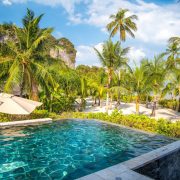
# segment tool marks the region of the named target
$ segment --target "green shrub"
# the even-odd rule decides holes
[[[8,122],[9,120],[8,116],[6,114],[0,113],[0,122]]]
[[[136,98],[136,96],[131,95],[133,96],[129,95],[121,95],[120,98],[122,102],[128,103],[135,102]],[[146,103],[146,96],[142,95],[140,98],[140,102],[142,103]],[[148,100],[149,102],[152,101],[152,97],[150,96],[148,96]],[[113,98],[116,100],[117,97]]]
[[[19,120],[36,119],[45,118],[49,118],[56,119],[60,117],[55,113],[50,113],[46,110],[35,110],[34,112],[29,115],[12,115],[2,114],[1,112],[0,117],[0,122],[16,121]]]
[[[176,110],[178,103],[178,102],[179,101],[175,100],[164,99],[159,101],[159,105],[161,105],[163,107],[169,108],[175,110]]]
[[[109,115],[106,113],[87,113],[77,112],[67,113],[63,113],[61,117],[66,118],[71,118],[90,119],[98,119],[102,120],[119,124],[133,128],[134,128],[146,131],[160,134],[172,137],[175,137],[180,138],[180,122],[173,123],[167,120],[163,119],[156,120],[156,119],[148,117],[144,115],[137,115],[133,114],[129,115],[124,115],[120,112],[117,111],[119,110],[114,110],[111,115]]]

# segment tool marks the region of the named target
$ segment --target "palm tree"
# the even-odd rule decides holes
[[[178,44],[179,46],[180,44],[180,37],[176,36],[175,37],[171,37],[169,40],[169,43],[173,43],[174,42]]]
[[[128,67],[128,64],[127,64],[124,69],[122,68],[121,67],[116,70],[114,74],[114,82],[113,80],[114,84],[112,88],[111,89],[111,90],[117,97],[117,102],[116,107],[120,106],[121,102],[121,101],[120,97],[122,93],[124,94],[129,92],[129,91],[126,86],[127,85],[124,85],[125,80],[127,73],[127,72],[130,67],[127,70],[126,66]],[[130,71],[132,71],[131,69]]]
[[[87,82],[85,78],[81,78],[80,94],[80,101],[81,99],[80,106],[80,111],[84,109],[85,107],[86,102],[84,98],[86,97],[87,93]]]
[[[98,92],[98,104],[101,108],[102,106],[102,100],[104,93],[104,89],[105,91],[104,87],[104,83],[106,75],[104,71],[100,73],[99,78],[97,90]]]
[[[135,66],[134,70],[133,68],[130,74],[129,72],[129,77],[127,77],[128,83],[129,81],[129,86],[132,86],[132,89],[135,94],[136,98],[136,114],[139,114],[139,107],[140,99],[141,95],[145,94],[148,88],[147,84],[148,82],[148,76],[146,74],[146,69],[144,65],[142,63],[139,67],[137,66]]]
[[[174,41],[169,41],[169,43],[168,48],[167,48],[165,53],[163,54],[168,55],[167,62],[166,61],[167,67],[167,68],[171,70],[173,68],[177,68],[178,64],[180,64],[180,60],[179,56],[180,52],[180,42],[179,44],[177,40],[172,40]]]
[[[9,92],[13,90],[16,83],[20,89],[20,96],[22,96],[24,92],[28,93],[31,99],[38,100],[38,86],[40,85],[47,90],[50,85],[54,86],[54,82],[52,76],[48,72],[46,68],[37,60],[39,56],[38,51],[40,51],[40,46],[43,42],[45,40],[49,37],[52,31],[52,28],[48,28],[40,29],[39,27],[39,23],[43,16],[41,15],[35,18],[33,11],[27,9],[27,15],[22,19],[23,27],[19,28],[15,26],[13,27],[15,32],[15,37],[14,41],[7,41],[7,45],[9,50],[9,55],[4,57],[0,57],[0,66],[9,68],[3,68],[3,72],[7,75],[7,78],[4,91]]]
[[[134,21],[132,20],[136,20],[139,18],[135,15],[132,15],[127,17],[126,14],[129,10],[127,9],[120,9],[117,13],[116,15],[112,15],[109,17],[113,20],[107,25],[107,29],[110,33],[110,37],[113,37],[119,30],[120,34],[120,40],[125,41],[126,39],[126,33],[128,33],[131,37],[135,38],[134,31],[137,31],[137,27]]]
[[[165,62],[163,58],[165,56],[162,54],[159,55],[154,57],[154,58],[149,64],[148,71],[149,69],[149,80],[152,84],[151,89],[152,87],[153,99],[153,106],[151,116],[155,116],[156,105],[157,105],[158,100],[158,96],[160,95],[163,85],[164,87],[164,82],[167,70],[165,68]]]
[[[179,104],[177,109],[178,111],[179,112],[180,112],[180,71],[176,69],[175,68],[169,76],[169,84],[168,82],[166,86],[163,90],[162,96],[163,96],[170,92],[171,93],[175,96],[173,97],[175,97],[179,96],[179,101],[178,105]]]
[[[146,89],[144,93],[144,96],[146,96],[146,108],[148,108],[149,102],[149,98],[150,94],[152,91],[152,82],[150,81],[146,81]],[[150,63],[148,59],[142,59],[141,62],[141,66],[143,66],[145,71],[145,76],[149,78],[150,76],[151,75],[152,75],[150,71],[149,72],[149,67]]]
[[[113,43],[112,40],[107,40],[103,45],[102,53],[101,53],[95,48],[94,48],[97,54],[102,65],[106,68],[107,72],[108,79],[107,86],[107,91],[106,106],[107,112],[109,108],[109,104],[110,88],[112,80],[112,75],[114,71],[115,70],[121,66],[127,63],[127,59],[124,58],[124,55],[128,52],[129,48],[121,48],[120,44],[119,42]]]

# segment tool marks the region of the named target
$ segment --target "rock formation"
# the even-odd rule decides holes
[[[75,50],[74,46],[69,40],[65,38],[62,38],[58,40],[57,39],[58,43],[55,47],[50,49],[50,55],[53,59],[54,58],[60,59],[65,62],[66,65],[70,68],[74,69],[75,67],[76,50]]]

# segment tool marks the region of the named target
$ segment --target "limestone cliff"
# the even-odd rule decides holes
[[[50,49],[50,56],[54,58],[58,58],[64,61],[66,65],[70,68],[74,69],[75,67],[76,50],[75,50],[74,46],[69,40],[65,38],[60,38],[62,39],[57,40],[58,42],[56,46]]]

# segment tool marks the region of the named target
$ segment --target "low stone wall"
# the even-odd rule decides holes
[[[142,167],[135,170],[137,172],[141,174],[145,175],[154,179],[161,180],[180,180],[180,148],[176,151],[168,155],[154,161]]]
[[[52,121],[52,119],[50,118],[45,118],[41,119],[37,119],[25,120],[18,121],[8,122],[0,123],[0,128],[3,127],[19,126],[30,125],[34,125],[47,123],[51,123]]]

